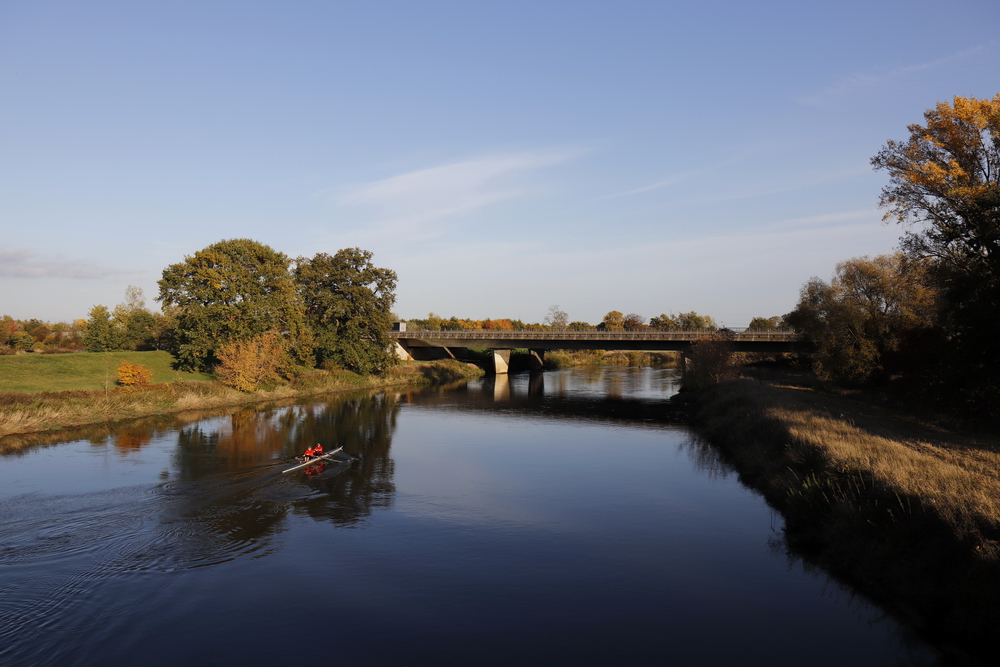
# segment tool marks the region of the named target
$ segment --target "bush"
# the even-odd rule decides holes
[[[215,368],[216,377],[221,383],[243,392],[254,392],[263,385],[276,383],[282,379],[282,374],[292,367],[287,343],[281,335],[272,331],[244,341],[231,341],[221,346],[216,353],[220,362]]]
[[[128,389],[137,389],[147,386],[152,376],[152,371],[144,366],[123,360],[117,371],[119,385]]]
[[[737,374],[737,366],[732,343],[728,334],[716,334],[708,338],[700,340],[693,344],[688,356],[689,364],[684,370],[684,385],[693,389],[704,388],[726,380],[734,379]]]

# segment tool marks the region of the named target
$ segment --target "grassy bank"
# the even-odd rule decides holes
[[[785,516],[788,543],[807,558],[857,588],[926,637],[938,642],[956,644],[983,655],[1000,639],[1000,628],[995,624],[1000,603],[1000,438],[969,435],[923,423],[917,418],[878,408],[871,401],[828,393],[790,376],[769,380],[759,377],[728,382],[703,391],[698,398],[701,430],[737,469],[743,482],[760,491]]]
[[[117,370],[122,361],[138,364],[152,370],[152,383],[168,383],[215,380],[211,375],[178,371],[171,368],[175,358],[165,351],[115,351],[103,353],[28,354],[0,356],[0,393],[15,392],[30,392],[94,391],[114,388],[117,378]]]
[[[0,436],[66,429],[91,424],[135,419],[141,417],[297,398],[340,391],[435,384],[472,378],[482,374],[481,369],[447,359],[439,362],[405,364],[395,368],[385,376],[360,376],[344,371],[315,371],[271,390],[243,393],[215,382],[183,382],[154,385],[143,391],[130,391],[114,388],[109,390],[30,393],[0,393]]]

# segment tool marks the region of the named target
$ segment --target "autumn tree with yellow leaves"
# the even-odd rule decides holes
[[[941,102],[924,113],[925,124],[908,125],[909,137],[906,141],[889,141],[871,161],[874,168],[888,172],[889,182],[882,190],[880,204],[887,211],[884,219],[910,225],[901,245],[908,256],[933,260],[931,280],[942,289],[943,310],[939,325],[948,342],[942,351],[947,356],[941,372],[955,374],[944,382],[968,407],[1000,413],[1000,376],[995,372],[1000,364],[1000,349],[995,343],[1000,314],[1000,93],[990,100],[955,96],[951,103]]]

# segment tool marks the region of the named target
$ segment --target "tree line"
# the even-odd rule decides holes
[[[78,319],[71,323],[63,322],[51,323],[36,319],[20,320],[4,314],[0,320],[0,355],[12,355],[20,352],[37,351],[48,353],[74,352],[84,349],[83,337],[86,330],[86,320]]]
[[[648,319],[636,313],[625,314],[616,310],[609,311],[600,323],[592,324],[585,321],[570,321],[568,314],[557,305],[552,305],[542,323],[528,323],[512,318],[480,319],[451,317],[447,318],[431,313],[427,317],[406,320],[409,330],[446,331],[479,330],[512,331],[534,331],[557,330],[593,331],[694,330],[714,330],[718,328],[712,317],[692,311],[675,315],[661,314]],[[750,329],[770,330],[785,326],[783,317],[755,317],[750,324]]]
[[[816,344],[815,367],[822,376],[857,382],[891,383],[948,407],[985,415],[1000,416],[1000,349],[996,344],[1000,315],[1000,93],[990,100],[956,96],[951,102],[941,102],[924,113],[924,123],[908,125],[909,137],[903,141],[889,140],[871,160],[874,169],[888,173],[889,181],[880,194],[879,205],[887,211],[883,219],[906,226],[898,252],[889,255],[855,258],[839,263],[831,282],[814,277],[802,287],[796,309],[787,316],[790,323]]]
[[[111,310],[101,304],[91,309],[82,341],[88,351],[164,349],[175,355],[179,369],[221,372],[223,381],[242,389],[253,388],[265,379],[315,367],[340,368],[363,374],[382,373],[396,362],[390,350],[391,308],[395,299],[396,273],[373,265],[370,252],[357,248],[342,249],[333,255],[324,253],[294,259],[250,238],[219,241],[164,269],[158,283],[162,314],[147,310],[141,290],[130,286],[124,303]]]

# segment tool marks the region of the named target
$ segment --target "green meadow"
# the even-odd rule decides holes
[[[25,354],[0,356],[0,393],[17,392],[32,393],[70,391],[95,391],[109,389],[116,387],[118,366],[124,361],[141,365],[153,371],[152,383],[173,383],[185,381],[211,381],[215,378],[209,374],[184,372],[172,369],[174,358],[166,351],[114,351],[99,353],[39,354]]]

